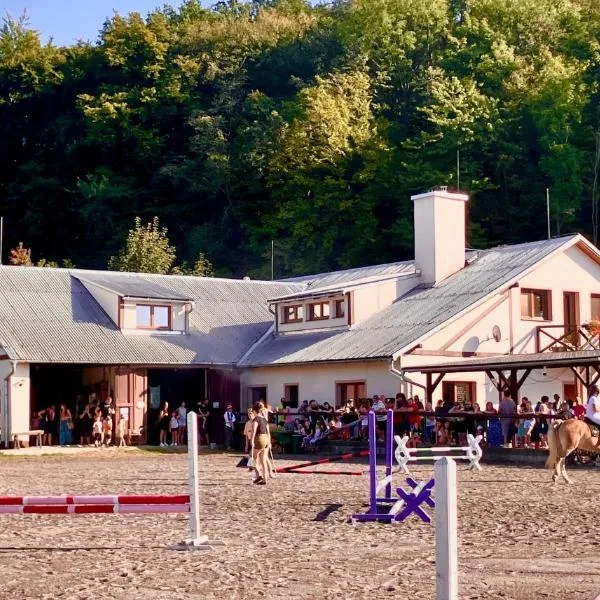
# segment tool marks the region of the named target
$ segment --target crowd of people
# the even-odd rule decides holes
[[[62,446],[69,446],[75,444],[82,446],[93,446],[100,447],[114,445],[123,446],[127,445],[127,436],[126,423],[125,419],[119,419],[116,430],[114,426],[116,412],[112,398],[108,396],[103,403],[92,398],[90,403],[86,404],[82,412],[74,414],[66,404],[60,403],[58,411],[55,405],[51,405],[40,411],[35,412],[33,416],[32,429],[43,431],[42,440],[43,445],[50,446],[56,443]]]
[[[522,397],[518,403],[512,399],[510,393],[505,391],[497,409],[492,402],[487,402],[483,411],[477,402],[466,400],[439,399],[434,406],[429,402],[423,402],[418,395],[408,396],[399,392],[395,398],[386,398],[383,394],[360,400],[349,399],[338,410],[327,402],[320,404],[315,400],[305,400],[296,408],[292,408],[284,398],[274,417],[275,422],[286,431],[303,436],[303,448],[314,449],[325,439],[366,440],[368,436],[368,413],[372,410],[378,414],[378,438],[384,437],[385,412],[389,409],[394,410],[394,434],[409,436],[409,447],[424,445],[467,445],[467,434],[481,435],[485,445],[530,448],[547,448],[548,425],[551,418],[584,418],[585,408],[578,397],[564,401],[556,393],[552,399],[544,395],[535,405],[526,397]]]

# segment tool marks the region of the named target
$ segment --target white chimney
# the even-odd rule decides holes
[[[468,200],[468,195],[447,192],[445,188],[410,197],[414,204],[414,219],[415,259],[417,267],[421,269],[421,278],[423,283],[436,285],[465,266],[465,205]]]

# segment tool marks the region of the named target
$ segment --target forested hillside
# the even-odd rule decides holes
[[[96,43],[62,47],[41,44],[37,34],[20,21],[7,20],[0,34],[0,212],[5,218],[5,250],[21,241],[33,250],[33,258],[70,259],[78,266],[103,268],[122,245],[137,215],[146,223],[158,216],[181,260],[193,261],[202,251],[220,274],[270,276],[271,239],[275,247],[275,276],[280,276],[412,258],[412,208],[409,196],[439,184],[470,193],[470,245],[480,247],[546,237],[546,187],[551,192],[552,235],[581,230],[593,239],[600,149],[600,13],[597,0],[345,0],[314,7],[302,0],[223,1],[210,10],[191,0],[179,7],[106,20]],[[460,183],[457,179],[457,150],[460,154]]]

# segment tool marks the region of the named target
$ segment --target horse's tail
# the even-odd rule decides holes
[[[561,446],[559,428],[562,423],[559,419],[549,423],[547,441],[548,441],[549,455],[545,464],[546,469],[554,469],[559,457],[561,450]]]

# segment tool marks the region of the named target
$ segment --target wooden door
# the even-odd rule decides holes
[[[238,373],[232,370],[230,371],[219,369],[209,369],[207,372],[207,392],[210,410],[210,416],[208,424],[210,438],[211,442],[221,443],[224,439],[224,424],[223,417],[227,404],[232,404],[234,412],[240,411],[240,382]],[[267,396],[262,396],[265,400]]]
[[[563,384],[563,399],[566,400],[574,400],[577,395],[578,395],[577,388],[576,384],[565,384],[567,383]]]
[[[577,292],[563,292],[563,304],[564,322],[565,334],[569,334],[569,341],[574,344],[577,344],[577,333],[580,322],[579,313],[579,296]]]
[[[115,377],[115,403],[116,413],[115,426],[121,418],[128,420],[126,429],[139,434],[139,443],[145,443],[147,439],[147,398],[148,394],[147,375],[147,369],[132,369],[124,368],[117,370]]]

